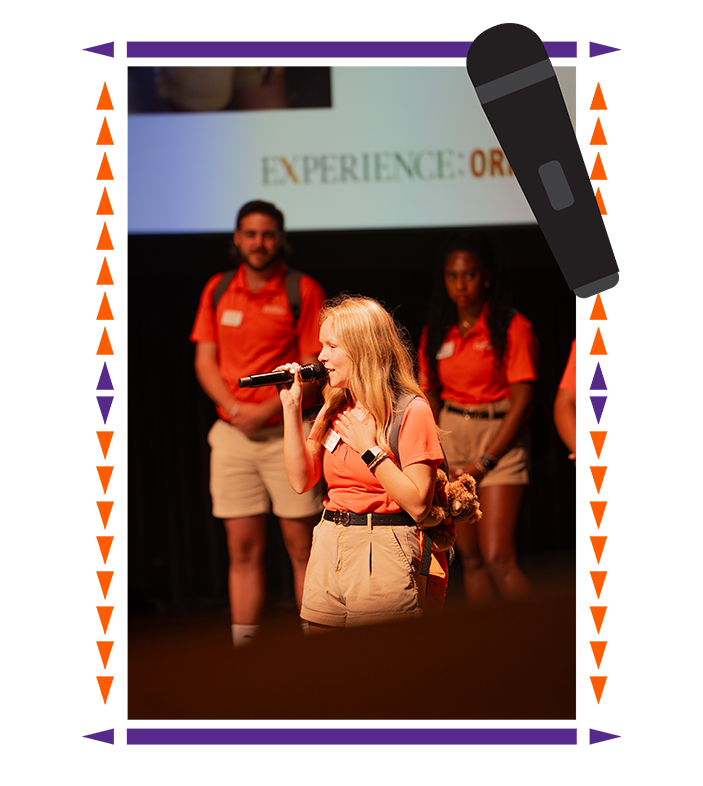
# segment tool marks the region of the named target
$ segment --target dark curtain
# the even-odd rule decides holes
[[[223,526],[209,514],[207,431],[215,419],[214,406],[200,389],[193,372],[194,345],[188,340],[201,292],[210,275],[231,267],[231,234],[130,236],[128,277],[129,372],[128,489],[130,613],[227,603],[227,557]],[[538,403],[531,425],[534,452],[532,478],[517,535],[520,560],[537,564],[556,555],[566,564],[572,563],[575,544],[575,474],[552,423],[552,404],[575,331],[574,295],[568,290],[538,227],[512,227],[493,230],[508,262],[512,283],[514,306],[532,321],[540,344],[541,372]],[[329,296],[343,291],[376,297],[389,307],[417,344],[424,321],[432,271],[453,234],[451,229],[288,233],[293,253],[289,264],[317,278]],[[268,522],[268,604],[292,604],[291,572],[274,518]]]

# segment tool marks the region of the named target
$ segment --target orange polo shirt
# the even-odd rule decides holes
[[[559,390],[570,390],[574,395],[574,403],[577,409],[583,409],[583,382],[586,375],[586,360],[583,355],[583,346],[586,338],[575,338],[571,343],[571,352],[569,352],[569,358],[566,362],[566,368],[559,384]]]
[[[359,454],[340,440],[332,452],[323,448],[323,475],[327,485],[324,506],[330,510],[346,510],[357,513],[398,513],[402,509],[389,495],[364,462]],[[437,468],[442,464],[443,456],[431,410],[424,398],[416,398],[411,401],[406,410],[399,434],[398,447],[403,467],[427,461]]]
[[[495,356],[486,319],[487,307],[485,305],[479,319],[463,337],[456,325],[449,329],[437,354],[438,380],[432,377],[426,355],[427,328],[423,329],[418,352],[418,380],[423,391],[441,389],[440,399],[455,402],[466,407],[496,402],[509,397],[509,384],[537,380],[538,345],[530,322],[521,314],[516,312],[509,325],[507,333],[507,342],[501,367],[496,369],[494,361]]]
[[[318,354],[320,349],[318,315],[325,297],[321,286],[306,274],[300,278],[300,318],[295,322],[285,288],[286,265],[281,260],[273,277],[260,289],[254,292],[245,285],[245,265],[240,265],[230,285],[219,300],[214,315],[212,308],[212,295],[223,274],[217,274],[208,281],[202,293],[190,340],[197,343],[214,342],[218,344],[218,364],[224,381],[238,401],[260,403],[278,394],[275,386],[256,388],[238,388],[238,379],[253,374],[270,372],[279,365],[290,362],[299,362],[302,356]],[[229,415],[218,407],[218,415],[228,421]],[[272,419],[269,424],[282,420],[280,415]]]

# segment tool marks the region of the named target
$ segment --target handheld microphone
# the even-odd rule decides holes
[[[256,388],[270,385],[285,384],[292,382],[295,379],[293,373],[285,370],[256,374],[238,379],[238,384],[240,388]],[[300,369],[301,378],[303,382],[319,381],[325,379],[328,373],[326,368],[321,363],[314,363],[301,366]]]
[[[569,286],[579,297],[589,297],[617,285],[619,271],[571,122],[553,69],[544,45],[531,29],[517,24],[502,24],[482,32],[470,46],[467,56],[467,70],[481,104],[540,227]]]

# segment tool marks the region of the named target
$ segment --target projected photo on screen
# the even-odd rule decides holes
[[[128,69],[129,91],[128,114],[142,114],[168,112],[218,112],[331,107],[330,67],[236,66],[159,66],[153,67],[132,67]]]
[[[295,110],[269,108],[261,111],[188,111],[129,115],[129,233],[185,233],[230,231],[237,207],[255,196],[275,203],[284,211],[288,231],[525,224],[535,221],[463,69],[456,67],[328,68],[332,106]],[[573,119],[576,71],[572,68],[556,68]],[[130,86],[140,81],[135,74]]]

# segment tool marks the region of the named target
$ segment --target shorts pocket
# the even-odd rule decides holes
[[[419,568],[420,554],[420,545],[417,537],[415,528],[406,527],[390,528],[389,526],[388,531],[389,539],[391,546],[399,556],[410,573],[414,572]]]

